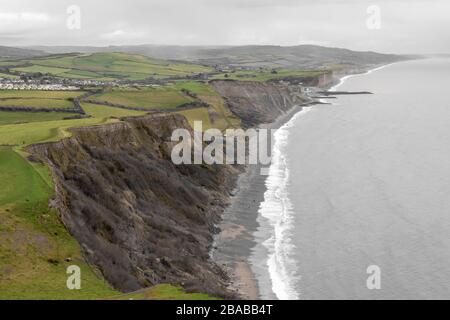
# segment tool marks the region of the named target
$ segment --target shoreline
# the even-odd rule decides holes
[[[265,227],[259,222],[260,218],[268,220],[260,215],[260,206],[265,200],[265,194],[267,190],[266,181],[268,177],[260,174],[261,165],[247,165],[243,173],[239,175],[235,189],[230,198],[230,203],[223,213],[222,220],[218,226],[221,231],[215,236],[214,247],[211,253],[213,260],[223,268],[230,277],[230,288],[244,299],[254,300],[263,299],[278,299],[272,288],[273,286],[267,263],[268,252],[264,244],[259,241],[257,232],[265,233],[270,231],[260,230]],[[310,98],[311,102],[300,105],[294,106],[287,112],[281,115],[272,123],[259,125],[258,128],[271,129],[279,129],[305,108],[326,103],[321,99]],[[330,91],[336,90],[350,77],[366,75],[394,64],[394,63],[377,66],[370,69],[355,73],[337,75],[334,81],[322,89]],[[261,263],[260,259],[255,260],[256,255],[265,257],[265,262]]]
[[[230,199],[230,203],[222,215],[222,220],[218,226],[221,231],[215,236],[214,247],[212,254],[213,260],[221,266],[227,273],[230,277],[230,289],[238,293],[243,299],[256,300],[261,299],[262,292],[265,288],[261,288],[254,269],[255,264],[251,261],[253,250],[258,243],[255,234],[261,225],[258,221],[260,205],[264,200],[264,196],[267,189],[265,182],[268,176],[260,174],[262,168],[267,168],[259,165],[247,165],[244,172],[239,175],[235,189]],[[262,124],[257,128],[272,129],[279,129],[297,114],[305,108],[321,103],[318,101],[312,101],[305,104],[293,106],[288,112],[279,116],[274,122],[267,124]],[[265,265],[262,269],[267,269]]]
[[[334,91],[339,87],[348,79],[353,77],[360,76],[368,75],[374,72],[385,68],[398,63],[401,62],[400,60],[399,62],[395,62],[381,65],[375,66],[373,68],[366,70],[361,70],[361,72],[354,73],[348,74],[344,74],[340,76],[339,75],[339,79],[337,83],[332,85],[328,90],[329,92],[333,92]]]

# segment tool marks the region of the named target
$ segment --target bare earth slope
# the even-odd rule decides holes
[[[124,292],[128,292],[160,283],[183,284],[185,288],[221,296],[229,296],[225,289],[226,275],[208,259],[216,222],[220,219],[219,214],[227,202],[229,191],[233,188],[234,176],[231,168],[223,166],[210,167],[200,166],[174,166],[170,160],[170,139],[173,128],[190,128],[183,116],[175,115],[129,119],[119,124],[74,130],[74,136],[57,143],[34,145],[30,150],[52,166],[58,195],[54,205],[59,209],[63,221],[73,235],[80,243],[89,262],[99,267],[106,279],[116,288]]]
[[[212,81],[211,83],[214,88],[225,100],[229,109],[241,120],[244,127],[253,127],[263,123],[268,123],[272,122],[278,117],[289,110],[295,105],[303,104],[308,101],[301,92],[298,86],[286,84],[280,84],[273,82],[269,83],[245,81],[222,81]],[[312,84],[316,86],[325,86],[331,83],[333,79],[330,75],[326,80],[320,81],[321,77],[317,77],[318,80]]]

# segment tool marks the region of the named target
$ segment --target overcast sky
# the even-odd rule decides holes
[[[313,44],[362,50],[402,53],[423,53],[450,52],[450,0],[243,0],[92,0],[2,0],[0,4],[0,45],[18,46],[29,45],[74,45],[165,44],[188,45],[230,45],[263,44],[286,45]],[[76,11],[70,15],[66,12],[71,5],[77,5],[81,11],[80,29],[68,29],[67,20],[72,27],[77,27]]]

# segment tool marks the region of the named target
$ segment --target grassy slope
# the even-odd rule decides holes
[[[232,114],[226,106],[221,96],[207,83],[190,81],[182,81],[175,84],[153,88],[118,90],[114,90],[92,97],[93,100],[102,101],[135,107],[149,107],[147,109],[174,108],[185,103],[194,101],[194,99],[182,93],[182,88],[196,95],[201,100],[209,104],[216,115],[211,120],[208,110],[205,108],[181,111],[179,113],[185,115],[191,124],[196,120],[204,122],[204,128],[209,128],[213,127],[222,130],[232,127],[240,127],[240,120]]]
[[[210,119],[208,111],[206,108],[195,108],[197,109],[193,109],[185,110],[177,112],[178,113],[185,116],[189,123],[193,128],[194,124],[194,121],[202,121],[203,126],[203,130],[206,130],[213,127],[213,126]]]
[[[144,115],[148,112],[142,111],[137,111],[117,108],[100,105],[88,103],[83,103],[82,106],[86,113],[91,116],[95,118],[106,119],[112,117],[116,117],[118,118],[128,116],[137,116]]]
[[[174,108],[185,103],[192,102],[192,99],[184,95],[176,88],[172,86],[161,86],[163,87],[136,89],[118,90],[114,90],[92,97],[93,100],[102,101],[134,107],[143,107],[151,109]]]
[[[0,125],[11,124],[27,123],[32,122],[39,122],[60,120],[64,119],[64,118],[77,115],[77,114],[68,113],[52,112],[18,112],[0,111]]]
[[[29,123],[13,125],[6,125],[0,126],[0,145],[18,145],[22,146],[40,142],[57,141],[63,138],[70,136],[70,134],[66,129],[73,127],[79,127],[97,125],[107,123],[107,120],[100,118],[88,118],[86,119],[66,120]]]
[[[42,165],[32,165],[10,147],[0,147],[0,181],[9,181],[0,185],[0,299],[91,299],[113,295],[117,293],[106,283],[98,277],[94,273],[84,260],[78,243],[68,233],[60,221],[55,211],[48,208],[48,200],[53,194],[53,187],[50,181],[48,170]],[[81,269],[81,290],[68,290],[66,286],[67,275],[66,268],[70,265],[78,265]]]
[[[46,108],[68,109],[73,108],[73,104],[71,101],[59,99],[41,99],[28,98],[24,99],[0,99],[0,106],[9,106],[26,107],[41,108],[48,109]]]
[[[73,108],[73,102],[68,99],[80,96],[85,93],[82,91],[52,91],[30,90],[0,90],[0,106],[20,106],[40,108]],[[0,112],[0,124],[3,113]]]
[[[209,104],[213,108],[216,115],[211,123],[211,126],[218,129],[223,130],[227,128],[236,128],[241,126],[240,119],[233,115],[233,113],[227,108],[223,99],[209,84],[201,82],[195,82],[189,81],[187,82],[179,82],[175,85],[180,89],[185,89],[197,95],[199,99]],[[205,119],[201,116],[201,120]]]

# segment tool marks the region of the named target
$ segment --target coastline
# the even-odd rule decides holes
[[[268,189],[266,185],[267,176],[261,174],[261,165],[248,165],[243,173],[239,175],[237,186],[230,199],[230,203],[223,213],[221,222],[218,226],[221,231],[216,235],[211,255],[214,261],[222,267],[230,277],[230,289],[234,291],[244,299],[254,300],[261,299],[278,299],[273,290],[273,285],[269,270],[267,261],[269,253],[263,242],[267,240],[267,234],[273,233],[273,230],[263,230],[268,226],[260,224],[260,219],[268,220],[261,216],[260,209],[265,200],[265,195]],[[273,129],[278,129],[285,125],[306,107],[318,104],[331,103],[322,99],[313,99],[308,103],[295,106],[271,123],[258,126],[258,128]],[[350,77],[366,75],[394,64],[393,63],[378,66],[355,73],[339,74],[334,82],[328,85],[324,89],[331,91],[335,90],[345,82]]]
[[[214,247],[212,253],[213,260],[221,266],[226,271],[230,278],[230,289],[238,293],[243,299],[256,300],[268,295],[265,291],[266,286],[260,286],[260,282],[254,269],[255,265],[251,260],[254,249],[258,242],[254,235],[258,230],[260,226],[258,219],[260,206],[264,199],[265,192],[267,191],[266,180],[268,176],[260,174],[263,167],[260,165],[247,165],[244,172],[239,175],[236,188],[231,196],[229,205],[223,213],[221,222],[218,226],[221,231],[215,238]],[[311,101],[310,103],[294,106],[287,112],[281,115],[273,122],[269,124],[262,124],[258,128],[271,129],[278,129],[284,125],[298,113],[302,111],[305,107],[321,103],[317,101]],[[263,269],[267,269],[265,265],[260,267]]]
[[[399,62],[394,62],[392,63],[384,64],[376,66],[370,69],[365,70],[361,70],[361,72],[347,74],[343,74],[338,77],[339,79],[337,83],[332,85],[328,90],[330,91],[334,91],[340,86],[348,79],[353,77],[360,76],[368,75],[374,72],[385,68],[395,64]]]

